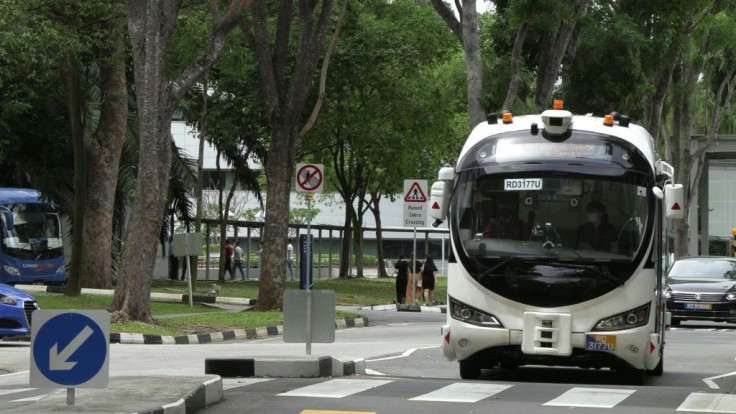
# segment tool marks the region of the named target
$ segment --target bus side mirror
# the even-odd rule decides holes
[[[666,184],[664,198],[665,205],[666,217],[672,219],[683,219],[685,206],[684,199],[684,187],[680,184]]]
[[[0,212],[1,210],[4,217],[5,225],[8,231],[12,231],[14,226],[13,214],[12,213],[7,207],[0,207]]]
[[[449,206],[449,184],[444,181],[438,181],[432,184],[430,195],[430,214],[434,219],[442,221],[446,220]]]

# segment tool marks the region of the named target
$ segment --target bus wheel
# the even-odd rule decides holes
[[[678,319],[672,318],[671,322],[671,326],[676,326],[674,327],[680,326],[680,322],[682,322]]]
[[[459,360],[460,370],[460,375],[462,379],[478,379],[481,374],[481,368],[478,362],[473,361],[469,360]]]
[[[504,370],[515,370],[519,368],[519,364],[515,363],[516,362],[502,361],[500,364],[501,369]]]
[[[662,376],[663,374],[663,362],[664,360],[663,355],[660,355],[660,360],[657,366],[652,370],[648,370],[647,369],[646,374],[652,376]]]

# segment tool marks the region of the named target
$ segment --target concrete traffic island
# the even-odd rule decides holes
[[[305,355],[289,357],[282,356],[276,357],[255,357],[251,358],[223,357],[209,358],[205,359],[205,374],[218,375],[225,378],[248,377],[308,378],[319,377],[332,377],[361,374],[365,374],[365,359],[359,358]]]
[[[222,379],[217,376],[192,376],[174,377],[170,376],[122,377],[111,377],[107,388],[76,388],[74,405],[67,405],[67,390],[62,388],[54,391],[32,405],[23,408],[24,412],[35,413],[54,412],[77,413],[83,412],[100,414],[107,413],[192,413],[214,404],[222,399],[223,393]],[[172,401],[163,405],[161,401]]]

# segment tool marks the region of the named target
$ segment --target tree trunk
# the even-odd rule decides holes
[[[352,252],[350,247],[353,241],[353,234],[354,230],[353,225],[353,217],[355,214],[353,206],[346,204],[345,220],[343,236],[341,243],[340,257],[341,257],[339,273],[339,278],[345,278],[352,272],[350,272],[352,265]]]
[[[509,86],[508,88],[506,97],[503,104],[502,109],[507,110],[512,110],[513,106],[521,80],[520,71],[519,67],[523,50],[523,46],[528,29],[528,23],[524,22],[519,26],[512,50],[511,56],[510,58],[511,62]]]
[[[382,243],[382,224],[380,212],[380,206],[381,196],[373,193],[371,194],[370,209],[372,213],[373,213],[376,225],[376,243],[377,255],[378,277],[388,277],[386,270],[385,260]]]
[[[95,133],[85,136],[85,142],[87,166],[87,176],[86,217],[84,230],[85,260],[81,287],[89,288],[108,289],[112,288],[112,257],[113,213],[121,153],[127,129],[128,110],[123,38],[123,25],[119,24],[111,31],[115,41],[114,46],[104,52],[101,70],[101,89],[104,93],[101,104],[99,126]]]
[[[272,138],[271,145],[268,150],[266,167],[267,187],[266,212],[263,235],[264,248],[262,273],[259,282],[259,293],[257,309],[262,310],[268,310],[283,309],[283,296],[285,275],[287,263],[286,258],[290,197],[290,190],[291,178],[294,172],[295,156],[291,153],[297,149],[292,143],[297,137],[296,127],[281,126],[272,130]]]
[[[563,59],[566,54],[576,26],[586,7],[587,0],[574,0],[572,6],[571,14],[562,18],[559,14],[565,11],[559,12],[551,20],[556,22],[559,26],[551,30],[547,35],[543,44],[538,64],[537,75],[537,87],[535,95],[535,103],[539,111],[549,108],[551,99]]]
[[[476,2],[473,0],[462,0],[462,17],[461,22],[462,26],[463,40],[462,44],[465,53],[467,92],[467,103],[470,120],[470,127],[471,129],[480,123],[485,121],[486,113],[481,97],[483,90],[483,81],[482,77],[483,69],[480,45],[480,37],[477,17]]]

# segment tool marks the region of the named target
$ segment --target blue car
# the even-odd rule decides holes
[[[0,283],[0,338],[14,336],[28,336],[31,332],[31,318],[32,312],[39,308],[36,300],[32,295],[8,285]]]

